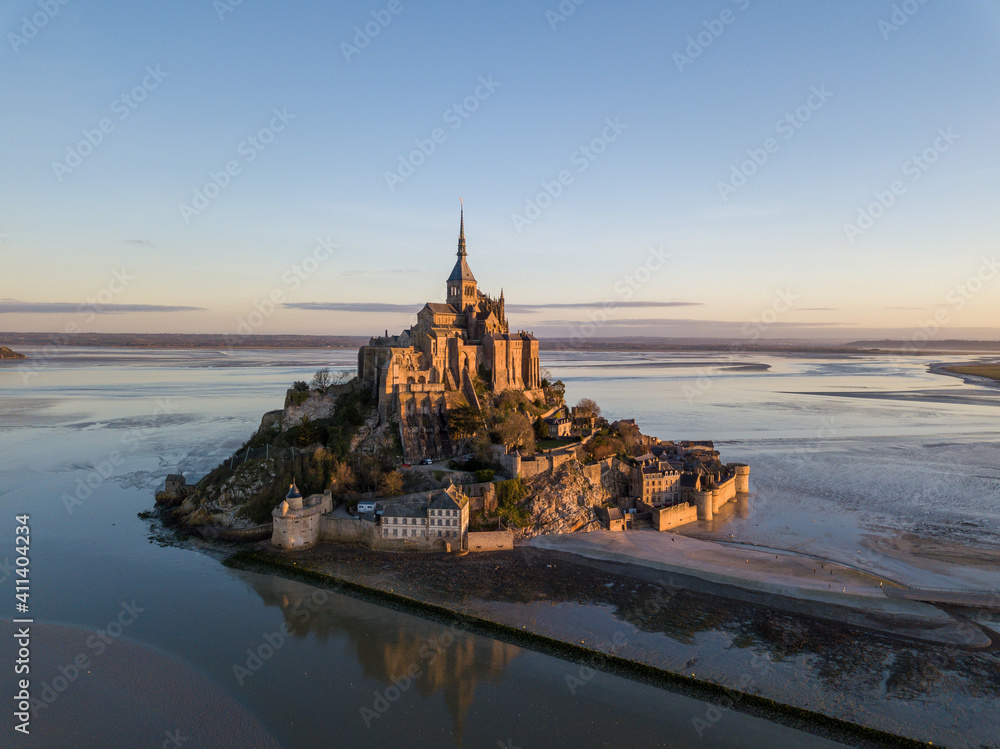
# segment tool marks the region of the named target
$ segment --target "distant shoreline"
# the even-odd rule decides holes
[[[966,384],[989,387],[1000,387],[1000,365],[977,364],[969,363],[961,364],[950,363],[933,365],[928,369],[931,373],[944,375],[959,378]]]
[[[644,352],[700,352],[800,354],[850,356],[855,355],[923,355],[1000,353],[1000,341],[971,341],[943,340],[936,343],[934,348],[909,349],[902,340],[860,341],[827,344],[797,340],[778,340],[750,344],[728,339],[635,337],[596,338],[548,338],[540,345],[541,351]],[[85,347],[169,349],[355,349],[368,343],[371,336],[272,334],[237,335],[225,334],[186,334],[164,333],[137,334],[117,333],[85,333],[67,334],[39,332],[23,333],[0,333],[0,341],[11,347]]]

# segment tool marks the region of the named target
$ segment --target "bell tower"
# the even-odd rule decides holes
[[[464,205],[460,214],[460,232],[458,242],[457,261],[447,281],[447,302],[461,312],[471,305],[475,304],[477,297],[477,282],[467,262],[466,242],[464,231]]]

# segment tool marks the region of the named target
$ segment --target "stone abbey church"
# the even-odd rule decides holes
[[[450,455],[453,451],[446,418],[448,409],[463,405],[479,406],[473,379],[479,374],[489,390],[496,393],[509,389],[525,391],[531,399],[541,397],[538,341],[528,332],[510,333],[506,317],[503,293],[497,298],[482,294],[467,261],[463,210],[460,219],[457,260],[446,282],[446,303],[428,303],[418,312],[416,325],[395,336],[374,337],[358,351],[358,376],[361,386],[369,389],[377,396],[379,423],[398,420],[405,457],[409,460]]]

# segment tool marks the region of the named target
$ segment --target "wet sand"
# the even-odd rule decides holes
[[[395,554],[329,544],[293,554],[273,554],[260,544],[258,552],[289,569],[314,570],[372,591],[388,593],[580,647],[608,653],[663,670],[823,714],[940,745],[980,747],[994,734],[989,726],[1000,724],[1000,659],[997,646],[982,647],[984,627],[953,619],[948,613],[919,603],[913,608],[928,616],[909,617],[746,589],[642,565],[532,547],[460,557],[441,554]],[[909,611],[911,602],[891,602],[890,612],[900,603]]]
[[[210,679],[180,661],[151,648],[121,638],[106,644],[91,630],[38,622],[31,625],[31,696],[35,707],[24,746],[43,749],[176,746],[281,748],[281,744],[263,727],[254,715]],[[15,624],[0,621],[0,638],[12,642]],[[170,737],[184,739],[178,744],[170,743]]]

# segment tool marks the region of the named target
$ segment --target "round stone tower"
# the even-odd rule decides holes
[[[303,508],[303,500],[301,495],[294,482],[290,486],[289,492],[286,496],[285,501],[288,505],[288,509],[293,510],[299,510]]]
[[[697,519],[700,520],[710,521],[714,519],[714,505],[713,496],[714,492],[710,489],[699,489],[692,492],[692,497],[697,510]]]
[[[735,489],[738,494],[745,494],[749,493],[749,466],[745,464],[732,464],[735,469]]]

